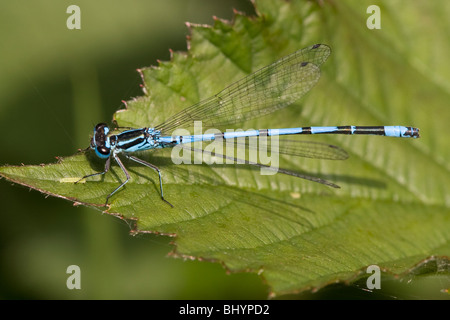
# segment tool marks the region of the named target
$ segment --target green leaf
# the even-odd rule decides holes
[[[110,199],[110,208],[102,207],[108,194],[125,178],[119,167],[114,164],[109,174],[91,178],[76,185],[72,183],[85,175],[103,170],[104,163],[89,152],[60,159],[57,164],[38,166],[0,167],[0,175],[11,181],[28,186],[39,191],[103,210],[133,223],[133,232],[152,232],[176,236],[173,256],[221,262],[230,271],[257,272],[268,282],[274,294],[296,292],[363,276],[368,265],[377,265],[394,274],[418,274],[427,260],[440,261],[440,269],[448,273],[450,249],[450,160],[450,140],[446,133],[450,117],[448,80],[450,75],[447,38],[449,6],[446,2],[417,1],[413,7],[403,1],[382,5],[382,30],[369,30],[366,26],[368,1],[317,3],[309,1],[256,1],[258,16],[250,18],[237,13],[233,22],[216,19],[214,26],[192,25],[188,53],[174,53],[170,62],[161,62],[158,67],[141,69],[146,95],[127,102],[127,108],[116,113],[114,118],[121,127],[153,127],[187,106],[218,92],[227,85],[289,53],[315,43],[328,43],[334,51],[322,68],[322,77],[318,84],[302,101],[275,113],[248,123],[245,128],[296,127],[314,125],[412,125],[421,129],[422,137],[418,140],[377,137],[335,136],[310,137],[309,140],[329,142],[344,148],[351,157],[344,162],[283,157],[281,167],[325,178],[340,185],[337,190],[315,183],[283,175],[261,175],[259,170],[243,165],[173,165],[170,150],[140,153],[139,157],[159,167],[162,171],[165,196],[175,208],[161,201],[157,174],[151,170],[123,159],[131,175],[131,181]]]

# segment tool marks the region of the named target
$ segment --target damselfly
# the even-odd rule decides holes
[[[192,128],[195,121],[201,121],[203,127],[216,128],[238,123],[258,117],[288,106],[306,94],[317,82],[320,76],[320,65],[325,62],[331,52],[331,48],[323,44],[317,44],[292,53],[230,85],[220,92],[183,110],[158,126],[151,128],[130,129],[114,135],[105,123],[96,124],[90,146],[99,158],[106,159],[104,171],[87,175],[77,182],[90,177],[107,173],[110,168],[112,157],[116,161],[126,176],[126,180],[122,183],[107,196],[105,206],[110,198],[130,180],[130,175],[119,157],[119,153],[131,160],[155,170],[159,176],[160,195],[163,200],[172,206],[168,201],[164,199],[162,178],[160,169],[156,166],[132,155],[134,152],[152,149],[168,148],[193,142],[235,139],[241,137],[275,136],[309,134],[349,134],[378,135],[394,137],[419,138],[419,129],[405,126],[337,126],[250,130],[242,132],[224,132],[212,134],[182,135],[172,135],[174,130],[180,128]],[[321,159],[347,159],[347,153],[338,147],[324,143],[290,140],[284,145],[280,144],[279,153]],[[283,173],[335,187],[339,186],[325,180],[300,174],[289,170],[278,170]],[[245,160],[244,163],[259,165]]]

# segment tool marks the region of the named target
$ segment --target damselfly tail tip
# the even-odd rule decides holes
[[[410,127],[408,131],[407,130],[407,135],[413,138],[420,138],[420,131],[419,133],[420,129],[418,128]]]

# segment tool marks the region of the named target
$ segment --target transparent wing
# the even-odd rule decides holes
[[[282,137],[273,140],[269,137],[266,139],[260,139],[244,138],[198,142],[179,145],[177,147],[194,152],[188,157],[202,155],[201,159],[208,161],[204,156],[211,157],[218,157],[227,160],[227,164],[233,163],[240,164],[245,164],[262,168],[273,169],[277,172],[319,183],[335,188],[339,188],[339,186],[331,182],[318,177],[311,176],[290,170],[266,165],[251,159],[259,159],[261,155],[255,154],[251,155],[252,152],[261,152],[266,154],[270,153],[271,161],[276,154],[281,154],[319,159],[338,160],[343,160],[349,158],[346,151],[336,146],[324,143],[305,141],[293,139],[285,139]]]
[[[341,148],[330,144],[325,143],[299,140],[295,139],[295,136],[289,138],[281,136],[275,137],[258,137],[257,142],[252,142],[251,138],[239,138],[230,140],[226,139],[226,148],[231,148],[240,149],[244,148],[252,152],[267,152],[272,154],[276,153],[281,154],[316,159],[339,160],[344,160],[348,158],[347,152]]]
[[[179,146],[183,149],[192,151],[196,154],[202,153],[204,158],[204,156],[214,157],[218,157],[226,160],[226,162],[228,165],[230,160],[233,163],[240,164],[244,164],[260,168],[264,168],[267,170],[273,170],[277,173],[280,173],[292,176],[297,178],[304,179],[310,181],[319,183],[334,188],[341,188],[336,184],[324,179],[295,171],[278,167],[274,167],[259,163],[258,162],[242,158],[232,155],[226,155],[222,153],[216,151],[212,151],[200,149],[191,144],[181,145]]]
[[[202,127],[213,127],[217,128],[249,120],[267,114],[291,104],[299,99],[304,95],[316,84],[320,77],[320,71],[319,66],[330,56],[331,50],[327,45],[318,44],[297,51],[267,66],[232,84],[217,94],[183,110],[154,128],[161,131],[163,135],[171,135],[173,131],[178,128],[188,129],[193,127],[193,121],[202,121]]]

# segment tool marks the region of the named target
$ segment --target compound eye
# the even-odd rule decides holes
[[[104,146],[99,146],[101,147],[97,147],[97,149],[96,149],[98,153],[102,155],[107,156],[110,154],[110,149]]]
[[[107,124],[103,123],[100,123],[96,125],[94,129],[94,131],[99,131],[106,127],[107,129]]]

